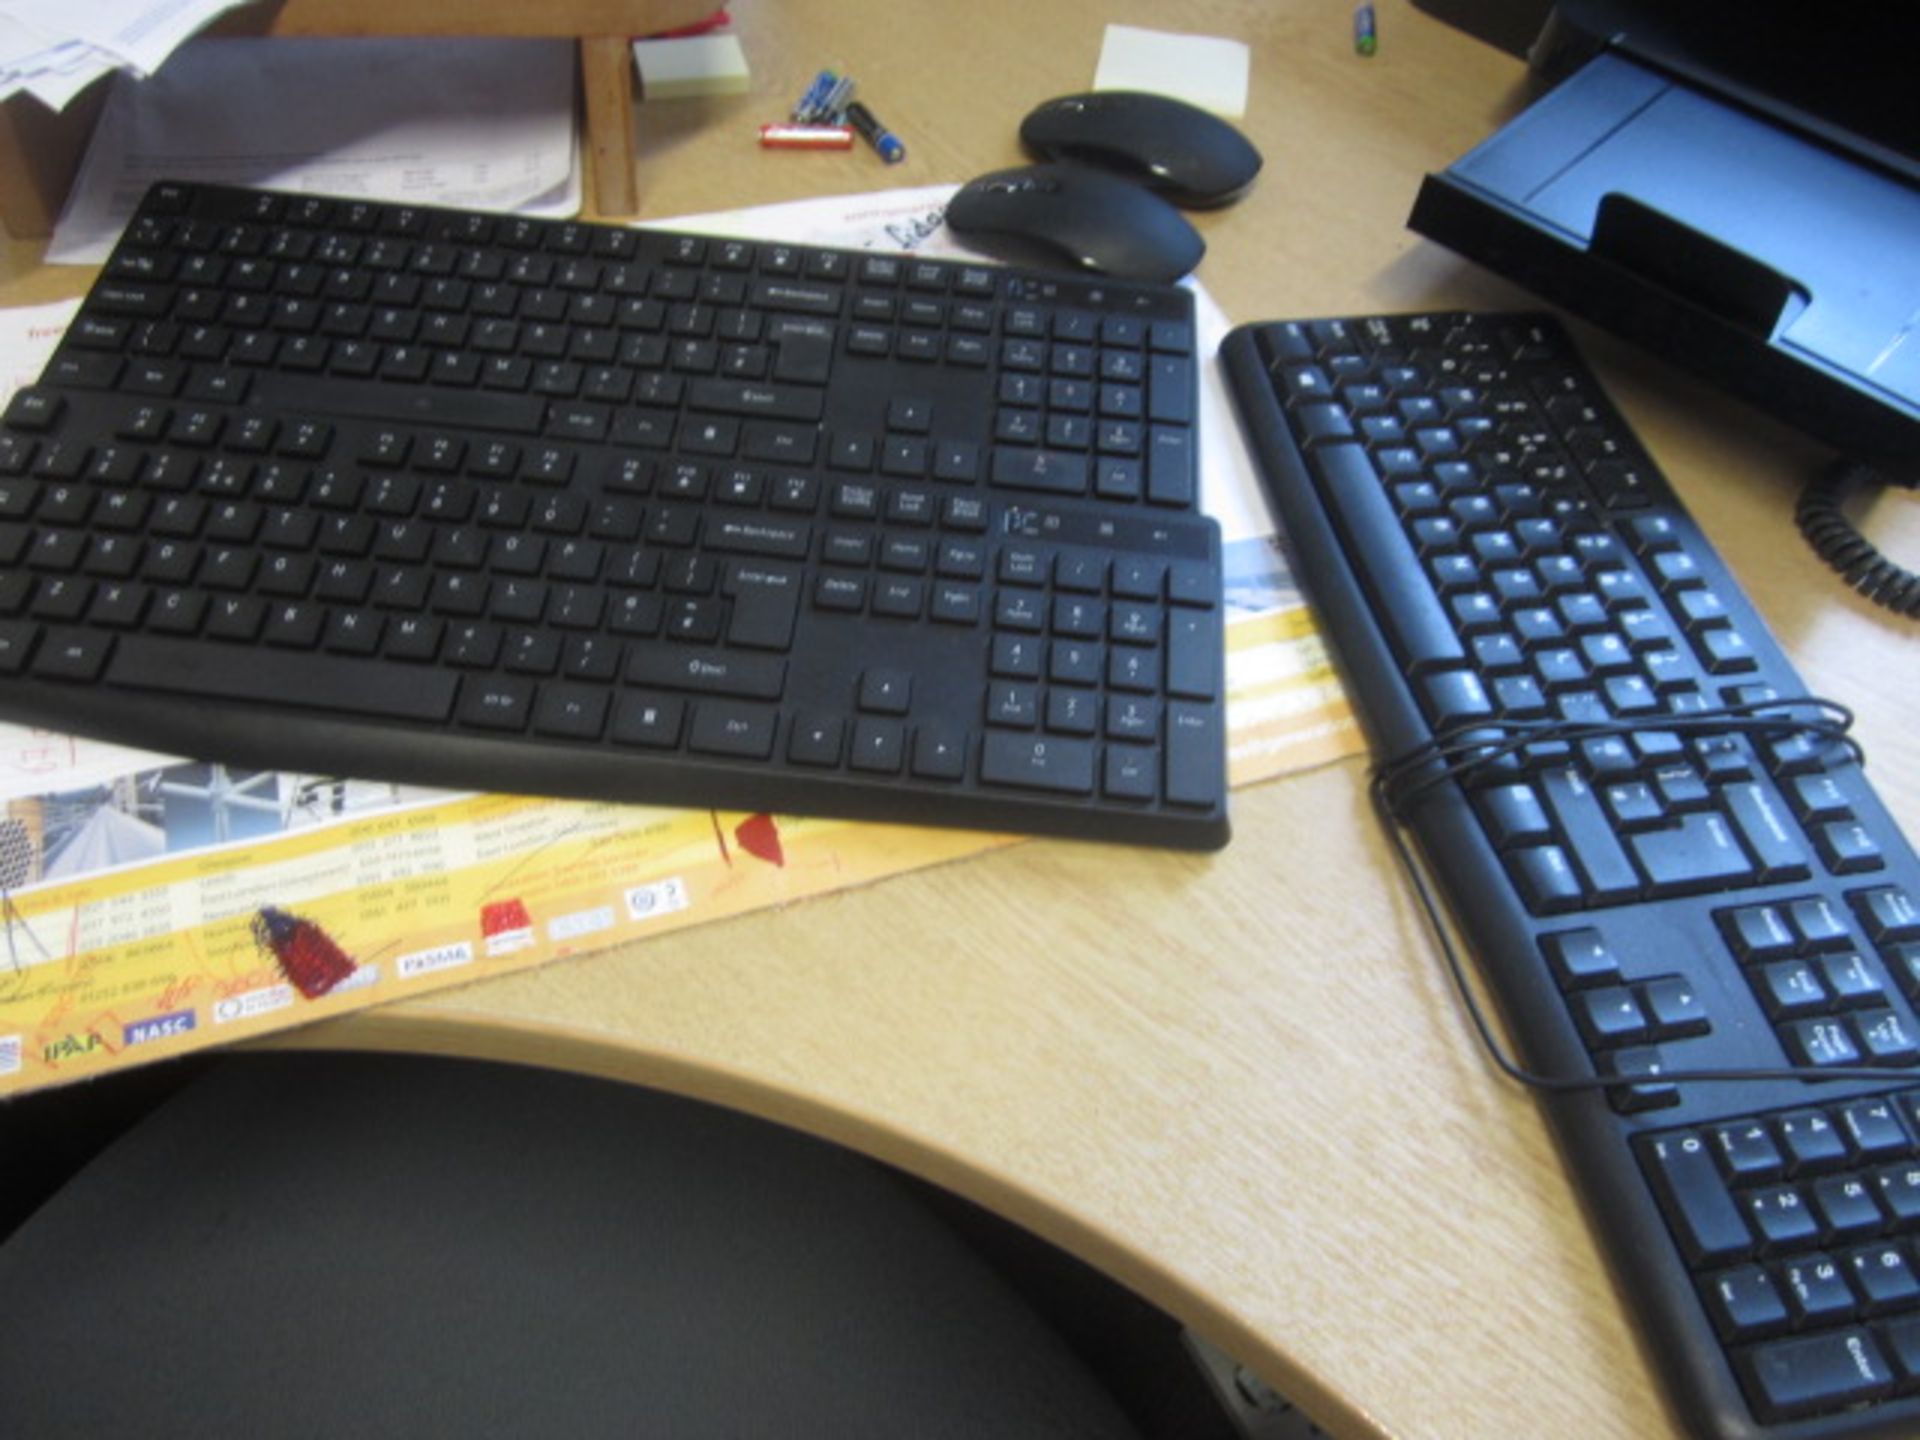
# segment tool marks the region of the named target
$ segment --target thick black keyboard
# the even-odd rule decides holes
[[[1571,1172],[1690,1427],[1707,1436],[1884,1437],[1920,1435],[1920,863],[1731,575],[1550,318],[1442,314],[1253,325],[1234,331],[1223,351],[1237,405],[1302,581],[1320,614],[1382,763],[1380,794],[1412,831],[1532,1073],[1542,1089]]]
[[[848,816],[1213,848],[1227,841],[1219,530],[1199,512],[1192,299],[1176,288],[1086,282],[966,263],[166,183],[151,190],[40,380],[7,407],[0,440],[0,714],[225,763],[533,793]]]

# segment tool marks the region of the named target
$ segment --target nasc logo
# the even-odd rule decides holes
[[[124,1044],[130,1047],[184,1034],[195,1029],[196,1019],[193,1010],[183,1010],[130,1023],[124,1027]]]

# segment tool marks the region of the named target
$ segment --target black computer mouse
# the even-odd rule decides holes
[[[956,236],[975,248],[1014,263],[1154,282],[1172,282],[1192,271],[1205,252],[1204,241],[1180,212],[1147,190],[1099,170],[1077,165],[1044,164],[992,172],[968,183],[955,194],[946,209],[946,222]]]
[[[1228,203],[1250,187],[1263,162],[1259,152],[1233,125],[1187,102],[1146,92],[1105,91],[1061,97],[1044,103],[1027,115],[1020,128],[1020,140],[1038,159],[1093,164],[1153,189],[1177,205],[1204,209]]]

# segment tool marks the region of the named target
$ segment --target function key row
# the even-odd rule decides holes
[[[782,243],[680,235],[658,237],[638,228],[289,195],[227,192],[214,188],[162,185],[153,188],[127,235],[134,246],[193,252],[265,254],[277,227],[306,232],[336,232],[337,263],[368,263],[377,268],[401,268],[399,242],[437,243],[624,260],[650,256],[672,265],[833,280],[850,279],[869,285],[901,285],[914,290],[993,296],[1000,276],[993,267],[839,251]]]
[[[991,266],[913,256],[846,251],[785,243],[658,233],[634,227],[444,210],[432,208],[164,184],[153,188],[127,234],[127,249],[153,254],[272,256],[277,248],[307,251],[325,244],[330,263],[393,273],[418,262],[419,251],[456,249],[607,262],[656,261],[669,268],[852,284],[921,294],[990,299],[1003,296],[1047,308],[1073,308],[1089,313],[1168,319],[1184,306],[1163,288],[1060,277],[1033,277]],[[132,278],[143,274],[133,260]]]

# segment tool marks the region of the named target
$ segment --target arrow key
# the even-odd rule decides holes
[[[1637,986],[1641,1006],[1652,1027],[1655,1039],[1664,1040],[1705,1035],[1712,1028],[1704,1000],[1697,986],[1683,976],[1674,975],[1656,978]]]

